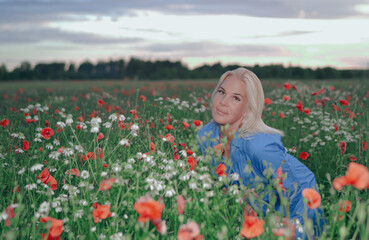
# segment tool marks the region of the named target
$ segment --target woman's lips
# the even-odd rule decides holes
[[[221,115],[227,115],[227,113],[218,109],[217,107],[216,109],[217,113]]]

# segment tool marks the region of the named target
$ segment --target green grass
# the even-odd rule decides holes
[[[10,219],[10,226],[6,226],[5,221],[0,221],[0,239],[40,239],[42,233],[47,233],[46,223],[40,223],[40,217],[48,216],[65,221],[61,239],[97,239],[102,236],[119,238],[119,232],[127,239],[176,239],[178,230],[182,224],[192,221],[199,223],[201,233],[207,239],[239,239],[244,219],[243,210],[246,204],[242,199],[247,189],[242,187],[239,194],[222,193],[222,186],[229,183],[229,178],[220,181],[209,172],[209,158],[201,158],[195,138],[198,129],[193,124],[193,120],[200,120],[205,124],[211,120],[210,107],[210,95],[216,83],[215,80],[182,82],[175,81],[147,82],[100,81],[0,83],[0,121],[7,118],[11,124],[0,128],[0,180],[0,212],[4,213],[8,206],[15,203],[15,217]],[[364,98],[369,88],[369,81],[301,81],[263,80],[265,95],[273,101],[264,109],[264,121],[269,125],[284,131],[285,135],[282,140],[289,153],[299,159],[314,172],[321,191],[322,204],[327,220],[325,231],[320,239],[369,239],[369,198],[367,189],[359,190],[351,186],[346,186],[339,192],[331,188],[333,179],[345,175],[351,156],[357,157],[356,162],[368,167],[369,156],[368,151],[363,151],[363,141],[369,142],[368,132],[369,124],[368,98]],[[155,200],[162,199],[165,206],[161,217],[167,226],[167,235],[161,235],[152,223],[141,224],[136,221],[139,215],[133,207],[135,202],[147,193]],[[179,152],[184,149],[182,142],[198,156],[197,174],[192,174],[188,180],[183,178],[189,171],[188,159]],[[94,202],[111,206],[112,216],[94,223],[92,206]],[[268,216],[258,216],[265,220],[264,231],[258,239],[273,239],[272,220],[277,214],[271,206]],[[57,182],[57,189],[52,191],[36,178],[45,167]],[[90,115],[95,111],[102,121],[96,134],[91,132]],[[178,216],[176,197],[180,194],[187,200],[183,216]],[[103,148],[103,157],[85,161],[81,158],[89,152],[95,152],[96,148]],[[55,133],[48,141],[40,136],[40,129],[46,128],[46,120]],[[111,178],[117,179],[110,190],[99,191],[101,180]],[[120,128],[116,121],[109,120],[109,116],[116,112],[125,116],[124,129]],[[89,172],[89,177],[85,178],[67,175],[65,171],[75,169]],[[350,200],[352,205],[349,213],[339,213],[339,204],[344,200]],[[311,111],[309,115],[299,111],[295,106],[299,100]],[[162,139],[168,132],[174,136],[176,147]],[[341,140],[347,142],[347,150],[342,156],[338,144]],[[139,126],[138,136],[133,136],[129,128],[132,123]],[[282,85],[287,82],[294,84],[299,90],[286,90]],[[26,152],[19,152],[24,140],[28,140],[30,147]],[[347,111],[338,101],[351,97]],[[302,151],[310,153],[309,159],[303,161],[299,157]],[[324,106],[317,106],[314,100],[320,100],[329,97]],[[31,119],[37,117],[35,122],[27,123],[25,114],[27,110]],[[171,118],[169,122],[175,129],[166,130],[168,112]],[[57,154],[57,150],[62,147],[73,153]],[[125,147],[118,144],[123,139],[127,139],[131,145]],[[78,116],[85,118],[86,130],[79,121]],[[150,153],[150,142],[156,145],[156,152]],[[129,111],[137,108],[138,121]],[[140,158],[140,154],[149,153],[152,159]],[[323,88],[326,92],[313,96],[311,94]],[[97,132],[104,133],[104,139],[97,140]],[[340,112],[333,111],[332,103],[340,107]],[[183,120],[192,125],[184,131]],[[198,184],[196,190],[190,187],[189,182]],[[210,189],[202,185],[207,181],[211,181]],[[287,102],[282,99],[287,94],[291,99]],[[104,103],[102,107],[97,106],[100,98]],[[43,164],[37,171],[33,169],[38,164]],[[141,100],[141,94],[147,98],[146,103]],[[66,124],[68,118],[74,120],[70,125]],[[149,179],[155,179],[156,183],[150,185]],[[279,113],[284,113],[287,118],[280,118]],[[354,113],[356,117],[350,117],[349,111]],[[19,192],[13,190],[16,186],[20,187]],[[112,124],[111,128],[106,127],[107,122]],[[175,159],[176,154],[180,155],[180,160]],[[82,125],[82,129],[77,129],[76,125]],[[110,112],[105,106],[111,106]],[[342,214],[342,221],[337,217]],[[57,131],[63,125],[63,130]]]

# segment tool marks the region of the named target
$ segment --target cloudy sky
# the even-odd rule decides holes
[[[248,65],[278,63],[312,67],[332,66],[339,68],[369,68],[369,0],[150,0],[0,0],[0,64],[5,64],[9,71],[23,61],[28,61],[33,65],[40,62],[60,61],[79,64],[87,59],[94,63],[100,60],[106,61],[134,57],[153,60],[159,59],[180,60],[191,68],[207,63],[221,62],[225,64],[235,63]]]

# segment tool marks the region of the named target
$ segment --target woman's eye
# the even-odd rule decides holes
[[[218,90],[218,93],[223,94],[224,94],[224,91],[222,90]]]
[[[242,100],[238,97],[234,97],[234,100],[239,101],[240,101]]]

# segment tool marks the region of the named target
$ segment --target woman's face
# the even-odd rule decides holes
[[[213,99],[212,107],[211,108],[213,119],[217,124],[224,125],[229,124],[231,129],[238,129],[241,125],[243,119],[246,114],[246,104],[247,100],[246,95],[246,85],[244,81],[235,76],[229,75],[223,82],[218,89]]]

